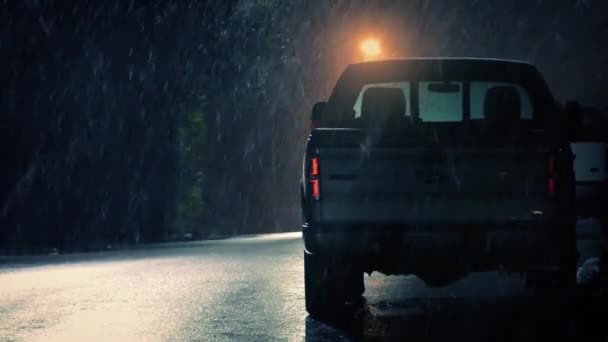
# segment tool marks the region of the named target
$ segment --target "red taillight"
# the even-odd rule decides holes
[[[309,160],[309,181],[311,188],[310,192],[314,200],[319,200],[320,193],[319,174],[319,160],[317,154],[314,154]]]
[[[550,157],[548,163],[548,171],[549,175],[548,182],[548,191],[550,195],[554,195],[555,193],[555,180],[554,178],[555,174],[554,161],[553,157]]]
[[[313,199],[318,200],[319,198],[319,181],[316,179],[314,179],[309,181],[311,183],[312,189],[312,195]]]
[[[317,176],[318,174],[318,158],[311,158],[311,168],[310,175],[313,176]]]

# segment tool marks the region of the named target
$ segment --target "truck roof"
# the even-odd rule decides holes
[[[527,91],[535,111],[539,113],[550,113],[555,112],[555,101],[544,79],[536,67],[529,62],[503,59],[487,58],[455,57],[421,57],[415,58],[392,59],[364,62],[349,65],[339,77],[332,93],[329,98],[326,112],[337,113],[342,113],[352,107],[361,91],[366,84],[398,82],[407,80],[415,83],[421,81],[435,81],[448,80],[465,82],[469,81],[486,82],[511,83],[519,85]]]
[[[393,64],[405,63],[413,61],[417,61],[421,62],[426,61],[439,61],[470,62],[481,63],[485,62],[494,63],[522,64],[523,65],[533,66],[533,64],[527,61],[511,59],[490,58],[470,57],[410,57],[406,58],[387,59],[354,63],[350,66],[359,66],[377,64]]]
[[[540,76],[536,67],[532,64],[527,62],[503,59],[460,57],[427,57],[423,58],[414,58],[392,59],[363,62],[348,65],[340,78],[350,81],[353,77],[367,79],[374,78],[381,74],[385,74],[388,76],[397,74],[408,75],[407,77],[415,77],[415,75],[420,75],[424,77],[444,75],[445,76],[450,75],[457,78],[462,78],[467,75],[478,78],[495,78],[505,80],[512,78],[528,77],[531,75]]]

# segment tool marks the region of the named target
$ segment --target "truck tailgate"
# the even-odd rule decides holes
[[[455,222],[484,222],[512,220],[531,220],[550,213],[552,203],[548,190],[548,151],[541,147],[524,147],[430,146],[420,147],[377,144],[371,147],[355,146],[350,143],[338,147],[320,146],[319,150],[321,201],[321,213],[324,221],[343,222],[412,223]]]

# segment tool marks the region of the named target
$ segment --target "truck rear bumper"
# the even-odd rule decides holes
[[[344,258],[350,262],[357,263],[365,272],[378,271],[388,274],[399,274],[420,273],[422,269],[431,267],[440,268],[448,267],[461,269],[467,272],[503,269],[507,271],[523,271],[537,269],[551,270],[559,266],[567,243],[563,239],[569,235],[559,230],[567,229],[564,225],[530,222],[489,223],[468,225],[437,224],[421,226],[352,224],[316,224],[303,226],[303,233],[305,248],[308,253]]]
[[[420,223],[438,226],[455,223],[503,221],[508,218],[518,222],[535,222],[541,220],[547,220],[556,216],[555,205],[552,199],[548,197],[519,198],[515,200],[509,197],[501,198],[486,198],[482,197],[472,198],[462,198],[458,196],[452,197],[448,196],[436,197],[430,195],[426,198],[420,198],[416,196],[405,198],[347,197],[326,197],[321,201],[311,203],[311,221],[326,222],[365,222]]]

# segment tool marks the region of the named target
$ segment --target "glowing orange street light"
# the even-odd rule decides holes
[[[382,56],[382,52],[381,47],[379,40],[373,38],[369,38],[362,41],[360,45],[360,48],[364,58],[364,60],[373,60],[378,59]]]

